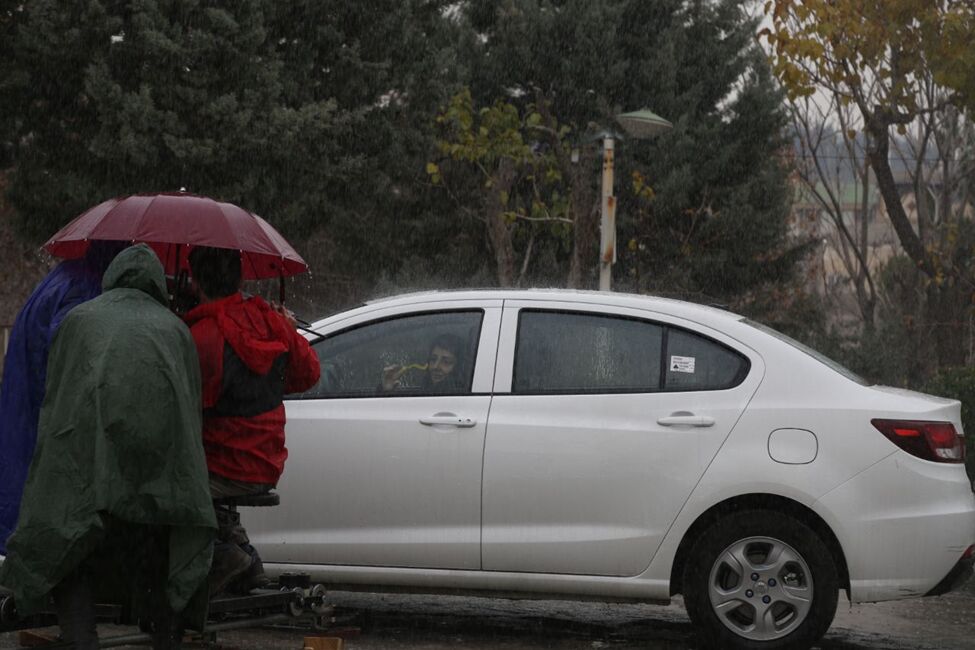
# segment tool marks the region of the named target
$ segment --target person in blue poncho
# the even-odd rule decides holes
[[[6,543],[17,522],[22,493],[36,442],[39,413],[44,396],[48,352],[53,337],[65,315],[74,307],[99,295],[103,273],[118,252],[127,246],[128,242],[92,242],[85,257],[61,262],[37,286],[17,316],[8,343],[0,388],[0,554],[6,554]]]

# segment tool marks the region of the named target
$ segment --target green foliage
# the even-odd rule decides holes
[[[529,104],[522,114],[517,106],[508,101],[498,100],[493,105],[476,110],[469,89],[465,88],[452,97],[446,109],[437,117],[437,121],[443,128],[443,137],[437,141],[438,152],[448,160],[466,162],[481,173],[486,193],[497,191],[502,206],[515,208],[508,211],[509,219],[528,218],[539,220],[564,218],[566,206],[564,198],[559,190],[562,179],[556,154],[550,148],[542,149],[537,146],[538,129],[544,128],[552,133],[559,147],[563,147],[568,130],[557,125],[543,125],[541,115]],[[497,167],[502,163],[510,163],[518,177],[507,189],[498,187]],[[440,175],[440,167],[434,163],[428,163],[428,172],[431,176]],[[512,189],[520,189],[522,193],[514,193]]]
[[[820,317],[807,319],[813,326],[796,333],[796,337],[873,383],[919,390],[931,373],[930,365],[934,360],[932,334],[924,325],[922,314],[925,277],[905,255],[891,257],[876,274],[877,288],[880,299],[875,316],[875,325],[871,328],[827,327],[825,321],[827,311],[836,309],[836,305],[822,304]]]
[[[779,164],[780,100],[751,36],[754,26],[734,1],[549,0],[376,0],[371,2],[167,0],[20,3],[0,0],[0,141],[13,168],[9,193],[24,233],[39,241],[89,206],[116,194],[186,189],[236,202],[265,216],[290,237],[316,233],[329,249],[315,252],[319,269],[367,286],[378,278],[419,277],[439,269],[460,277],[486,277],[483,269],[507,264],[528,283],[564,284],[567,274],[581,286],[594,285],[600,167],[597,135],[620,110],[648,106],[676,124],[673,132],[653,142],[617,141],[618,238],[623,242],[616,271],[618,287],[730,298],[782,281],[800,252],[785,245],[785,175]],[[495,213],[501,227],[490,233],[485,226]]]
[[[516,106],[508,102],[498,100],[491,106],[476,110],[469,90],[465,88],[452,97],[445,111],[437,117],[437,122],[446,126],[449,131],[448,137],[437,142],[440,153],[452,159],[478,164],[483,167],[494,166],[500,159],[508,159],[518,166],[532,163],[532,150],[525,140],[524,129],[530,126],[530,117],[538,117],[534,112],[523,120]]]
[[[5,88],[4,100],[22,104],[28,97],[33,110],[23,112],[17,133],[21,138],[10,194],[30,236],[41,238],[89,205],[111,196],[133,192],[187,189],[238,202],[273,218],[287,229],[294,214],[325,207],[322,199],[300,189],[348,173],[354,166],[333,143],[353,117],[328,100],[292,103],[284,91],[281,62],[267,54],[269,4],[255,0],[235,3],[231,9],[212,2],[78,3],[70,6],[44,0],[25,5],[25,18],[16,36],[16,64],[23,76],[21,85]],[[299,160],[315,159],[321,164],[309,173]]]
[[[500,99],[478,110],[469,89],[465,87],[453,97],[436,119],[443,132],[436,145],[445,165],[427,162],[427,171],[433,183],[438,184],[446,179],[449,191],[455,183],[455,175],[469,182],[472,172],[482,185],[479,200],[458,202],[486,225],[490,243],[494,250],[499,284],[506,286],[519,282],[522,276],[515,277],[516,250],[524,245],[522,268],[526,270],[537,234],[558,236],[570,222],[568,193],[559,164],[568,157],[566,139],[570,130],[554,121],[546,106],[527,105],[523,110],[510,101]],[[547,147],[540,147],[538,139],[544,131],[548,140]]]
[[[23,83],[16,67],[12,65],[13,53],[12,44],[23,15],[23,7],[21,2],[10,0],[0,0],[0,99],[5,95],[7,88]],[[12,163],[13,143],[13,133],[16,128],[18,112],[16,109],[21,107],[0,105],[0,169],[5,169]]]
[[[499,99],[526,107],[544,102],[557,120],[572,129],[567,145],[589,152],[578,172],[588,180],[590,196],[598,202],[600,172],[597,134],[606,129],[621,131],[613,116],[622,111],[647,107],[674,123],[674,130],[652,141],[623,139],[617,142],[616,175],[618,242],[617,286],[635,290],[701,296],[727,302],[757,287],[785,281],[804,250],[788,244],[785,224],[789,201],[787,171],[777,155],[787,144],[781,136],[785,122],[781,98],[764,56],[754,42],[755,23],[741,10],[740,3],[666,0],[649,5],[635,0],[613,0],[556,2],[541,0],[481,0],[470,3],[466,16],[478,37],[461,50],[470,60],[472,94],[478,104]],[[553,247],[559,260],[567,260],[576,244],[572,239],[548,239],[541,245]],[[582,254],[590,263],[589,282],[595,283],[596,238]]]
[[[400,239],[418,231],[407,223],[425,219],[437,207],[421,192],[436,108],[449,96],[451,25],[443,18],[443,2],[382,0],[366,3],[248,0],[230,3],[215,0],[63,3],[41,0],[1,9],[0,142],[6,143],[16,164],[8,192],[26,236],[40,241],[84,209],[113,195],[185,189],[229,200],[262,214],[290,237],[325,229],[343,245],[331,257],[336,267],[374,277],[395,258]],[[360,253],[363,248],[377,251],[371,261]]]

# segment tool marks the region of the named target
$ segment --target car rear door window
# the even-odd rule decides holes
[[[685,330],[674,328],[667,328],[667,345],[665,387],[667,391],[691,391],[728,389],[742,382],[749,368],[749,362],[745,357],[725,346],[712,340]]]
[[[518,338],[514,365],[513,392],[525,394],[560,393],[651,392],[660,390],[661,367],[662,326],[640,320],[591,314],[545,311],[521,310],[519,320]]]
[[[712,339],[679,327],[634,318],[588,313],[523,309],[519,316],[512,391],[517,394],[616,393],[632,393],[666,391],[704,391],[730,389],[743,381],[750,367],[747,357]]]
[[[351,328],[328,336],[314,344],[321,366],[321,377],[317,385],[304,393],[293,395],[292,399],[459,395],[470,394],[483,311],[478,310],[425,313],[386,319]]]

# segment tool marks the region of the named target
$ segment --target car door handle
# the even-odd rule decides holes
[[[714,418],[707,416],[701,416],[690,414],[675,415],[670,416],[658,418],[657,423],[663,426],[680,426],[703,427],[712,427],[715,423]]]
[[[442,415],[438,414],[433,416],[419,418],[419,422],[424,425],[431,426],[453,426],[459,428],[470,428],[476,426],[477,423],[475,419],[461,417],[454,415]]]

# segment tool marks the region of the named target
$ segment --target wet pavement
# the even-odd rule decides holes
[[[549,601],[522,601],[481,598],[367,594],[332,592],[329,599],[343,612],[355,612],[349,624],[360,627],[361,631],[346,638],[346,650],[487,650],[577,650],[608,649],[676,650],[694,648],[693,629],[678,598],[668,607],[633,604],[615,604]],[[975,647],[975,583],[970,583],[961,590],[942,597],[850,606],[842,596],[833,626],[819,647],[823,650],[925,649],[968,650]],[[330,635],[325,631],[298,627],[249,629],[220,633],[217,646],[226,650],[301,650],[303,636]],[[0,634],[0,649],[18,648],[15,634]],[[131,628],[105,626],[101,633],[108,635],[133,632]]]

